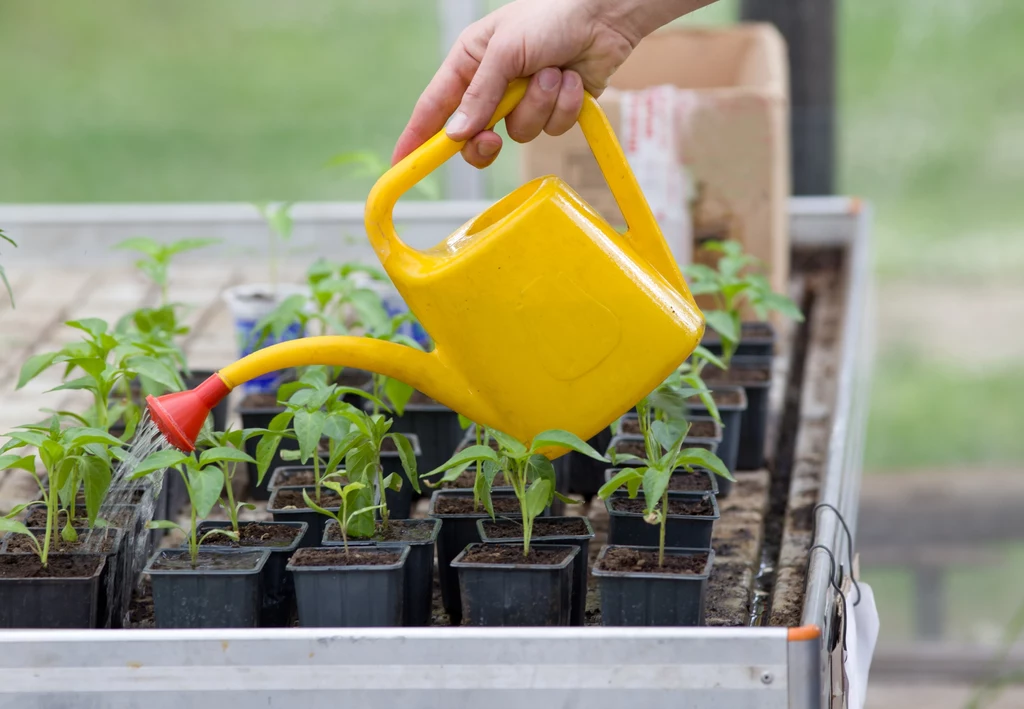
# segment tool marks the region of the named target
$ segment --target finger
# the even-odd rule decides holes
[[[505,122],[509,137],[520,143],[529,142],[539,135],[551,116],[559,96],[559,89],[562,84],[562,71],[553,67],[548,67],[537,73],[531,80],[523,99],[509,115]]]
[[[562,135],[570,129],[577,121],[583,104],[584,96],[584,90],[581,78],[577,72],[569,70],[563,72],[557,99],[555,106],[544,128],[545,133],[555,136]]]
[[[505,49],[492,41],[488,46],[477,70],[463,96],[461,104],[448,123],[446,129],[448,136],[457,141],[466,140],[485,129],[507,89],[509,83],[517,74],[513,67],[515,60],[513,52]]]
[[[451,115],[459,105],[465,92],[478,68],[479,64],[476,58],[482,50],[475,45],[487,40],[463,36],[454,46],[418,100],[409,121],[397,143],[392,158],[392,165],[398,162],[443,128]]]
[[[462,149],[462,156],[469,164],[481,169],[488,167],[498,157],[502,144],[502,139],[497,133],[485,130],[469,140]]]

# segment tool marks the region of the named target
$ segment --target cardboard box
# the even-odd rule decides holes
[[[788,67],[785,43],[773,25],[745,24],[720,28],[669,27],[644,39],[613,77],[600,102],[633,164],[637,162],[630,150],[630,127],[622,124],[626,107],[633,116],[637,100],[655,91],[653,87],[674,86],[674,133],[670,150],[689,176],[692,196],[687,218],[692,236],[665,233],[675,252],[681,246],[673,240],[688,239],[683,247],[695,261],[708,263],[710,254],[698,252],[701,240],[729,238],[741,241],[748,252],[766,262],[774,290],[786,293],[789,265],[787,201],[790,191]],[[543,136],[522,147],[522,171],[524,180],[551,173],[561,176],[616,227],[623,220],[578,126],[563,137]],[[655,189],[644,188],[657,214]],[[643,165],[633,165],[643,186]]]

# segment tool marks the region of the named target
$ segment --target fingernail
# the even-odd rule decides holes
[[[479,155],[485,158],[491,157],[497,153],[501,145],[491,142],[481,142],[477,147],[477,151]]]
[[[562,74],[562,84],[564,89],[575,90],[580,84],[580,76],[575,72],[570,71]]]
[[[540,72],[538,81],[542,90],[547,91],[551,91],[558,87],[561,79],[560,73],[557,69],[551,68],[545,68]]]
[[[466,130],[469,123],[469,118],[465,113],[460,110],[455,113],[450,119],[446,127],[446,133],[450,136],[456,135]]]

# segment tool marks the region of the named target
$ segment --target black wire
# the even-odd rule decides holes
[[[816,550],[822,550],[827,554],[830,560],[830,567],[829,582],[842,600],[843,604],[842,643],[844,652],[847,652],[847,632],[848,619],[845,617],[846,613],[846,597],[836,580],[836,563],[835,558],[831,550],[823,544],[815,544],[808,551],[808,569],[809,571],[812,553]]]
[[[845,532],[848,545],[848,557],[851,581],[857,593],[853,606],[857,606],[861,600],[861,593],[858,582],[854,576],[853,569],[853,544],[852,535],[844,518],[837,508],[829,503],[819,503],[812,509],[812,541],[815,537],[818,511],[824,508],[833,511],[836,515]]]

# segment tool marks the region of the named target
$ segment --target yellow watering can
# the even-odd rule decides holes
[[[235,386],[275,370],[314,364],[357,367],[399,379],[480,424],[503,431],[525,442],[546,429],[563,429],[589,439],[659,385],[692,352],[703,334],[704,323],[606,118],[595,99],[587,93],[579,122],[629,228],[622,236],[560,178],[540,177],[518,188],[430,250],[418,251],[400,241],[391,217],[398,198],[459,151],[464,144],[449,139],[443,130],[383,175],[367,198],[365,223],[369,239],[396,288],[436,344],[432,353],[367,337],[329,336],[304,338],[264,348],[222,369],[194,390],[148,399],[151,416],[172,445],[189,452],[210,409]],[[513,81],[490,122],[491,127],[513,110],[525,93],[527,80]]]

